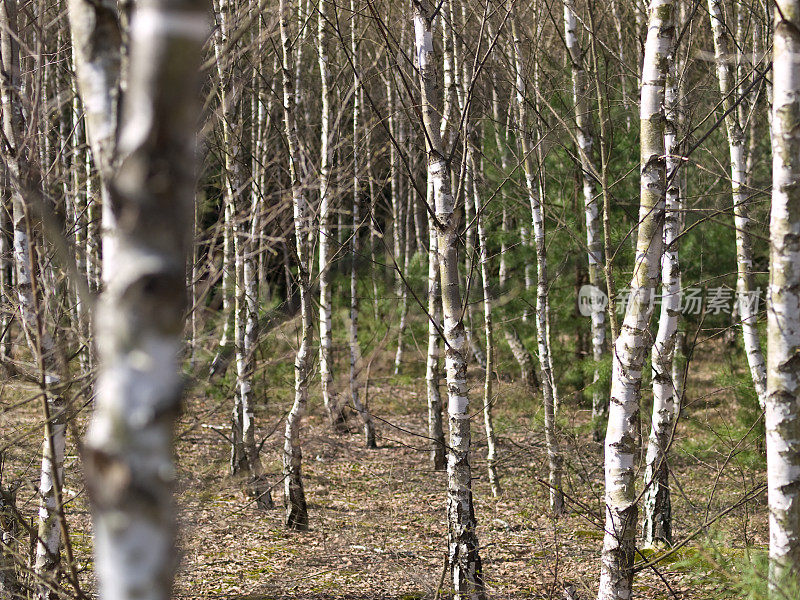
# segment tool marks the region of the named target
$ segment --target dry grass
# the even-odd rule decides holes
[[[348,599],[392,599],[433,598],[440,581],[446,548],[445,475],[429,468],[426,439],[424,380],[410,377],[372,379],[370,387],[371,407],[379,421],[379,450],[363,450],[355,416],[351,435],[332,435],[322,413],[318,391],[314,388],[304,431],[304,475],[312,530],[304,533],[287,532],[282,525],[283,508],[259,512],[244,492],[243,483],[228,477],[228,444],[209,426],[226,427],[230,406],[228,383],[198,384],[191,389],[180,426],[178,445],[181,565],[175,594],[181,598]],[[557,521],[548,514],[547,489],[538,481],[547,477],[539,399],[528,397],[513,381],[498,384],[496,403],[503,496],[492,498],[485,475],[485,443],[480,416],[481,374],[475,371],[471,381],[476,417],[473,422],[475,503],[486,580],[491,598],[562,598],[565,582],[575,586],[579,598],[595,597],[602,539],[602,448],[590,440],[587,411],[566,400],[560,413],[569,513]],[[734,421],[735,401],[728,392],[712,393],[721,350],[712,348],[697,356],[690,375],[687,406],[678,434],[673,458],[675,538],[681,540],[764,481],[763,465],[751,439],[737,443],[743,428]],[[639,597],[694,599],[740,597],[714,577],[713,560],[708,574],[685,564],[687,557],[701,556],[711,535],[729,555],[766,545],[766,507],[763,493],[719,520],[675,560],[637,574],[636,589]],[[28,403],[2,415],[3,445],[7,447],[4,482],[21,481],[20,506],[31,517],[36,509],[33,491],[39,465],[36,403]],[[262,449],[265,467],[275,485],[274,498],[281,505],[280,451],[284,416],[291,397],[291,371],[282,368],[281,375],[261,382],[266,394],[258,399],[259,435],[268,436]],[[89,523],[74,442],[71,435],[66,486],[70,526],[84,585],[92,590]],[[4,389],[6,407],[34,391],[16,385]],[[373,366],[373,373],[388,373],[388,355]],[[81,415],[75,431],[80,432],[85,415]]]

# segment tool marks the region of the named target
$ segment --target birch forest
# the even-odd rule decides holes
[[[169,600],[795,600],[800,597],[800,0],[0,0],[0,600]]]

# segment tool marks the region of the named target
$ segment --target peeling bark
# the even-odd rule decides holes
[[[415,39],[414,49],[420,78],[422,124],[425,130],[429,184],[432,191],[436,221],[442,297],[450,434],[447,472],[448,476],[447,512],[448,516],[448,559],[454,600],[484,600],[485,596],[471,485],[469,400],[466,379],[468,349],[463,319],[458,269],[458,249],[457,220],[454,210],[455,200],[450,189],[450,170],[444,154],[440,132],[441,120],[438,102],[437,58],[434,53],[432,26],[433,8],[429,0],[411,0]]]
[[[647,352],[652,343],[649,326],[653,310],[653,299],[659,278],[663,239],[666,184],[666,165],[664,139],[665,124],[664,103],[669,57],[674,44],[675,33],[673,0],[651,0],[648,12],[648,28],[642,77],[640,112],[640,140],[641,162],[639,223],[634,269],[630,286],[631,296],[614,348],[610,408],[605,444],[605,529],[598,600],[630,600],[632,593],[636,525],[638,509],[635,487],[635,464],[642,372]]]
[[[114,221],[115,269],[110,272],[97,310],[96,321],[100,368],[95,411],[86,437],[85,468],[94,521],[95,559],[100,598],[111,600],[139,599],[168,600],[176,568],[173,443],[174,426],[180,409],[183,380],[179,367],[186,306],[186,267],[190,246],[195,177],[194,142],[199,113],[199,78],[201,49],[208,36],[207,4],[200,0],[143,0],[134,6],[130,27],[129,87],[124,101],[118,143],[119,164],[110,186]]]
[[[797,402],[800,391],[800,364],[797,359],[800,348],[800,213],[800,57],[800,3],[796,0],[776,0],[774,19],[774,82],[772,118],[773,179],[770,224],[770,280],[768,294],[768,356],[766,410],[766,442],[770,543],[769,547],[770,567],[769,581],[771,596],[777,599],[797,594],[800,577],[800,407]]]
[[[307,405],[310,368],[310,346],[313,332],[308,247],[308,236],[311,227],[308,203],[300,176],[300,149],[295,115],[296,99],[293,77],[293,53],[288,0],[280,0],[279,6],[282,55],[282,70],[284,117],[285,132],[289,151],[289,167],[291,184],[300,298],[301,320],[300,342],[295,359],[295,399],[286,421],[283,456],[285,523],[288,529],[308,530],[308,514],[302,478],[302,453],[300,438],[303,416]]]

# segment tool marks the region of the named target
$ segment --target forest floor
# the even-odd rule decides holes
[[[290,357],[271,359],[283,365],[280,377],[262,381],[257,416],[265,469],[274,485],[275,510],[259,511],[244,490],[244,484],[228,475],[229,445],[223,437],[229,420],[231,380],[191,384],[178,435],[180,534],[180,568],[175,597],[292,600],[434,599],[440,584],[446,550],[445,473],[433,471],[428,463],[425,382],[422,376],[372,377],[368,403],[377,420],[379,450],[364,450],[356,415],[352,415],[350,435],[333,434],[323,413],[318,387],[313,388],[303,434],[304,474],[311,526],[305,533],[284,530],[280,460],[284,417],[292,397]],[[558,415],[564,462],[568,514],[556,520],[548,512],[547,468],[540,399],[530,397],[517,382],[500,381],[496,387],[495,414],[503,495],[492,498],[487,479],[481,409],[482,371],[469,372],[474,411],[473,438],[474,498],[485,578],[490,598],[563,598],[565,585],[574,587],[574,598],[590,599],[596,596],[602,535],[603,447],[591,440],[588,409],[570,396],[564,398]],[[672,452],[674,536],[677,543],[693,535],[692,540],[654,567],[638,571],[634,585],[638,598],[741,599],[761,588],[767,531],[764,459],[753,428],[742,422],[735,386],[721,386],[717,372],[726,352],[717,344],[708,344],[691,365],[683,413]],[[21,480],[19,507],[33,517],[35,506],[32,491],[37,475],[40,428],[36,427],[37,402],[25,402],[3,413],[1,425],[7,465],[4,481]],[[66,489],[71,537],[84,586],[92,590],[89,520],[74,440],[86,424],[81,419],[69,442]],[[32,396],[32,389],[6,385],[6,406]],[[373,366],[373,374],[390,372],[389,357],[381,367]],[[637,564],[653,558],[653,551],[641,551]],[[643,410],[643,431],[650,418]],[[270,372],[269,360],[259,370]]]

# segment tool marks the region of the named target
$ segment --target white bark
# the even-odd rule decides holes
[[[679,396],[679,386],[673,371],[681,303],[681,277],[678,256],[678,244],[681,231],[683,190],[679,171],[681,148],[679,142],[679,90],[677,78],[677,48],[674,48],[669,63],[665,88],[665,125],[664,144],[667,151],[666,166],[666,197],[663,240],[664,250],[661,259],[662,294],[658,329],[652,353],[653,406],[651,428],[647,447],[643,505],[643,540],[646,545],[661,543],[672,545],[672,521],[667,452],[671,441]]]
[[[230,194],[226,192],[223,196],[222,221],[223,236],[222,247],[222,273],[220,290],[222,298],[222,332],[219,340],[218,347],[209,367],[209,376],[213,377],[224,374],[227,369],[230,359],[232,341],[233,315],[232,304],[234,277],[232,266],[233,260],[233,205],[228,199]]]
[[[263,471],[255,436],[254,399],[252,378],[255,367],[256,329],[258,318],[258,295],[255,250],[254,246],[259,224],[258,211],[259,196],[254,192],[251,196],[250,217],[249,223],[243,216],[236,221],[235,270],[236,282],[234,339],[238,397],[234,404],[234,432],[240,435],[240,448],[234,447],[233,455],[235,472],[245,472],[248,478],[249,491],[259,508],[268,509],[274,506]]]
[[[642,82],[640,110],[641,165],[639,225],[636,256],[630,288],[631,295],[620,332],[616,340],[613,356],[611,396],[607,431],[605,441],[605,529],[598,600],[630,600],[632,595],[633,570],[637,510],[635,486],[635,460],[642,373],[647,351],[651,346],[649,327],[656,285],[658,281],[664,223],[666,166],[664,140],[664,97],[669,58],[674,42],[673,0],[650,0]]]
[[[222,332],[216,352],[210,364],[209,373],[211,377],[224,374],[227,369],[234,349],[235,325],[234,311],[236,278],[234,248],[235,244],[234,222],[236,198],[241,194],[242,178],[239,157],[241,143],[239,109],[241,101],[238,90],[234,89],[236,78],[234,72],[237,63],[229,64],[223,54],[224,48],[228,45],[233,25],[231,21],[235,12],[231,0],[212,0],[217,26],[214,33],[213,44],[219,82],[219,100],[221,107],[221,122],[224,145],[222,210],[223,214],[222,275],[221,289],[222,301]],[[241,428],[241,419],[235,418],[241,409],[238,397],[234,401],[232,425],[231,473],[235,473],[243,460]]]
[[[766,407],[766,440],[770,543],[769,548],[771,597],[781,598],[797,595],[800,578],[800,408],[797,403],[800,392],[800,367],[797,360],[800,347],[800,245],[800,131],[797,126],[800,114],[800,4],[797,0],[777,0],[774,17],[774,89],[772,126],[773,177],[770,231],[770,280],[768,294],[768,369]]]
[[[186,303],[185,269],[191,237],[194,172],[194,133],[200,111],[198,78],[202,46],[208,36],[207,5],[201,0],[144,0],[134,8],[130,26],[129,88],[123,106],[118,146],[119,164],[111,187],[116,228],[116,268],[109,275],[97,312],[98,355],[101,363],[95,412],[86,438],[85,471],[94,516],[95,562],[100,598],[107,600],[168,600],[176,567],[173,444],[174,425],[179,411],[183,380],[178,368]]]
[[[522,40],[520,36],[519,27],[513,17],[511,21],[514,58],[514,88],[517,130],[520,131],[525,125],[525,119],[522,113],[525,106],[525,87],[522,51]],[[524,270],[525,290],[529,291],[535,287],[533,272],[534,268],[533,261],[526,261]],[[520,229],[521,244],[532,247],[532,237],[527,226],[523,224]],[[527,304],[523,310],[522,320],[525,324],[530,320],[531,314],[530,308]],[[523,140],[526,135],[522,135]]]
[[[749,298],[755,291],[753,271],[753,253],[750,233],[751,221],[749,214],[749,192],[747,188],[747,150],[741,112],[732,109],[736,94],[736,64],[732,59],[726,25],[724,21],[724,8],[722,0],[707,0],[714,42],[716,68],[723,108],[728,114],[725,120],[730,156],[730,167],[736,243],[738,308],[741,321],[744,346],[751,375],[760,405],[764,408],[767,375],[764,358],[758,333],[756,303]]]
[[[401,230],[402,242],[402,272],[408,275],[412,254],[411,238],[413,234],[412,217],[412,201],[410,196],[414,193],[412,186],[407,184],[404,191],[404,199],[400,212],[404,225]],[[394,374],[398,375],[401,371],[405,346],[404,341],[405,335],[408,325],[408,284],[401,281],[400,290],[400,318],[398,330],[398,343],[395,357]],[[405,134],[400,137],[405,140]],[[401,125],[401,129],[406,129]]]
[[[438,235],[435,221],[429,217],[428,284],[427,288],[428,310],[428,339],[426,369],[426,379],[428,410],[428,431],[431,447],[431,462],[434,470],[444,470],[446,465],[445,458],[445,442],[442,418],[442,400],[440,390],[441,371],[439,362],[441,352],[440,333],[442,324],[442,311],[438,246]],[[429,181],[427,193],[429,207],[435,206],[434,202],[432,182]]]
[[[429,185],[432,187],[436,220],[443,310],[450,433],[448,461],[448,553],[453,600],[481,600],[485,598],[471,486],[469,401],[466,380],[468,347],[463,322],[458,270],[458,251],[457,220],[454,211],[455,201],[450,189],[450,171],[443,152],[440,130],[440,107],[435,104],[437,100],[437,59],[435,55],[431,28],[433,9],[429,0],[412,1],[415,46],[414,50],[420,77],[422,123],[425,129]]]
[[[564,511],[563,494],[561,490],[562,459],[555,429],[555,416],[558,400],[553,372],[549,328],[549,311],[547,258],[545,242],[544,216],[542,202],[542,182],[544,166],[541,161],[536,162],[538,148],[527,131],[528,117],[524,80],[519,74],[516,81],[516,95],[521,128],[520,134],[524,159],[523,164],[525,173],[526,187],[530,203],[532,239],[537,261],[536,310],[536,333],[540,367],[542,375],[542,387],[545,418],[545,434],[548,458],[550,507],[554,514],[559,515]],[[518,25],[512,20],[512,30],[516,69],[520,73],[522,66],[521,43]]]
[[[475,307],[472,301],[470,291],[475,288],[478,273],[473,264],[473,259],[476,254],[476,248],[475,239],[476,235],[474,197],[474,182],[473,169],[469,155],[473,152],[468,146],[466,163],[463,172],[464,181],[463,190],[466,228],[464,236],[464,266],[465,279],[464,283],[466,310],[465,330],[470,351],[476,362],[483,369],[487,369],[486,356],[473,330],[473,325],[478,320],[475,315]]]
[[[480,267],[484,308],[484,328],[486,348],[486,367],[484,375],[484,387],[483,406],[484,426],[487,439],[487,461],[488,477],[493,496],[497,497],[502,493],[496,466],[497,448],[496,438],[493,421],[492,407],[494,402],[493,391],[493,382],[495,362],[494,353],[494,340],[493,319],[492,315],[493,303],[490,281],[491,272],[489,251],[487,247],[487,238],[486,215],[477,185],[474,186],[474,201],[476,212]],[[477,173],[477,165],[473,156],[473,170]]]
[[[399,158],[397,148],[394,143],[389,143],[390,196],[391,201],[393,256],[398,265],[402,264],[403,220],[401,198],[401,184]],[[391,74],[387,76],[385,81],[388,109],[387,117],[390,135],[397,142],[397,146],[403,147],[405,141],[403,135],[403,129],[399,124],[398,110],[396,106],[396,93]],[[402,282],[399,272],[393,272],[397,298],[401,296]]]
[[[442,61],[443,93],[443,105],[440,132],[441,138],[451,144],[457,131],[453,124],[458,122],[458,116],[455,111],[457,107],[457,81],[454,75],[454,45],[452,28],[446,23],[453,17],[452,0],[443,0],[439,15],[439,20],[442,25],[441,29],[442,35],[442,46],[443,50]]]
[[[218,29],[214,39],[214,48],[220,84],[220,102],[222,106],[222,129],[224,145],[224,186],[223,190],[225,241],[223,265],[229,281],[222,281],[228,305],[223,304],[224,333],[211,367],[212,371],[226,368],[232,349],[237,370],[237,391],[234,395],[231,419],[232,439],[230,466],[232,474],[250,471],[250,462],[246,448],[245,435],[246,422],[252,427],[252,389],[248,353],[244,336],[245,325],[247,320],[246,279],[252,278],[249,265],[247,277],[244,272],[244,254],[250,250],[247,241],[247,221],[245,205],[247,187],[243,164],[244,144],[242,81],[243,74],[240,62],[235,55],[239,47],[235,44],[230,49],[236,30],[235,18],[237,14],[236,0],[218,0]],[[233,56],[229,61],[222,53],[226,47]],[[230,327],[232,336],[227,332]]]
[[[46,429],[42,452],[42,461],[39,488],[40,499],[34,572],[45,581],[38,582],[37,597],[43,599],[55,597],[50,587],[60,560],[61,535],[60,512],[62,510],[60,492],[64,479],[64,458],[66,442],[66,408],[61,398],[48,393],[47,402],[49,406],[50,421]],[[46,376],[46,384],[58,384],[59,380],[57,376]]]
[[[576,137],[579,149],[587,242],[589,274],[589,284],[599,290],[603,284],[602,264],[603,258],[599,208],[600,196],[595,194],[595,184],[593,158],[593,139],[588,102],[588,89],[578,35],[574,0],[565,0],[564,7],[565,40],[571,64],[573,101],[575,109]],[[593,303],[591,314],[591,329],[592,355],[595,365],[593,378],[592,409],[593,435],[596,441],[601,441],[600,432],[606,418],[608,409],[608,394],[599,384],[600,366],[605,350],[605,310],[599,304]]]
[[[86,0],[69,0],[68,7],[73,57],[77,86],[83,108],[86,139],[91,149],[85,153],[86,193],[93,191],[90,156],[94,157],[100,177],[100,195],[103,207],[102,213],[103,225],[106,229],[103,235],[103,269],[107,273],[114,269],[114,256],[115,248],[108,186],[113,174],[116,145],[121,60],[120,53],[121,35],[116,3],[109,0],[90,2]],[[93,205],[92,216],[96,218],[97,198],[83,197],[78,184],[77,173],[75,168],[74,193],[77,201],[76,212],[75,242],[80,256],[86,241],[88,251],[96,253],[96,242],[89,239],[84,212],[89,205]],[[90,328],[80,294],[76,294],[76,310],[80,335],[90,340]],[[89,256],[79,269],[91,266],[93,274],[98,269],[96,256],[93,261]],[[89,369],[89,348],[80,353],[83,369]],[[73,111],[77,122],[80,118],[77,110],[79,99],[75,97]],[[77,161],[78,157],[76,136],[73,161]]]
[[[351,248],[350,307],[350,388],[353,405],[363,421],[366,448],[376,448],[375,429],[370,413],[360,400],[358,376],[359,372],[360,350],[358,335],[359,302],[358,289],[358,265],[360,256],[361,204],[361,160],[360,156],[361,122],[361,81],[359,69],[358,18],[355,0],[351,0],[350,5],[352,14],[351,27],[351,56],[354,74],[353,117],[353,202]]]
[[[539,387],[532,356],[524,345],[512,323],[507,321],[503,328],[504,337],[520,369],[520,375],[524,385],[532,390]],[[506,240],[510,230],[510,217],[505,194],[501,187],[499,198],[503,207],[501,226],[503,238],[501,242],[498,273],[498,282],[501,292],[505,294],[508,274],[506,258],[508,247]],[[507,177],[510,171],[507,147],[507,143],[500,134],[500,110],[496,87],[493,85],[493,110],[495,125],[495,142],[500,154],[503,176]],[[506,123],[506,131],[511,131],[511,114],[516,103],[513,99],[509,105],[508,117]]]
[[[72,162],[71,166],[74,243],[76,254],[76,272],[86,278],[86,265],[85,240],[87,232],[86,198],[80,185],[80,175],[83,169],[80,147],[84,140],[84,120],[81,115],[82,109],[78,93],[76,88],[72,103],[72,112],[74,127],[72,138]],[[85,373],[89,371],[91,359],[91,342],[89,334],[91,327],[89,320],[89,311],[79,291],[83,287],[80,282],[74,282],[75,294],[75,317],[80,343],[86,345],[81,350],[79,356],[81,371]]]
[[[320,299],[319,316],[320,338],[320,375],[323,401],[332,423],[336,429],[346,428],[345,414],[339,406],[338,396],[333,388],[332,363],[332,306],[330,272],[330,244],[332,237],[330,222],[331,214],[332,192],[331,172],[333,156],[332,138],[332,76],[329,57],[328,36],[329,0],[318,0],[318,53],[321,84],[321,140],[319,180],[320,207],[319,212],[319,277]]]
[[[41,371],[46,422],[38,495],[40,502],[34,568],[37,577],[36,598],[50,598],[57,571],[61,542],[60,501],[65,443],[65,408],[62,400],[51,389],[60,379],[54,344],[47,325],[45,311],[38,289],[41,282],[32,235],[33,227],[29,195],[41,193],[41,181],[35,166],[35,158],[26,136],[26,125],[23,113],[20,62],[20,48],[21,32],[18,28],[16,3],[9,0],[1,0],[0,5],[0,53],[3,76],[0,80],[4,142],[2,152],[9,179],[12,204],[13,244],[13,256],[16,269],[16,291],[22,328],[30,350]]]
[[[309,208],[300,176],[300,150],[295,113],[296,94],[293,79],[293,53],[288,0],[280,0],[279,7],[280,29],[282,52],[282,77],[285,133],[288,145],[299,285],[301,316],[301,328],[300,341],[295,360],[295,399],[286,421],[284,437],[283,465],[284,479],[284,502],[286,510],[285,525],[291,529],[304,530],[308,528],[308,515],[302,479],[302,452],[300,441],[302,418],[307,404],[310,369],[310,345],[313,331],[308,250],[308,236],[310,229]]]
[[[377,196],[375,186],[375,179],[373,171],[372,142],[372,127],[369,125],[365,127],[366,131],[364,140],[365,144],[365,168],[368,181],[369,200],[367,217],[369,225],[369,256],[371,264],[372,288],[373,300],[373,316],[376,322],[380,319],[379,304],[380,297],[378,285],[380,269],[376,255],[376,251],[378,244],[378,230],[375,215],[375,208],[377,200]],[[360,92],[363,97],[363,87],[360,87]]]
[[[400,173],[400,160],[395,143],[390,143],[389,169],[390,168],[393,247],[393,259],[399,269],[405,267],[405,214],[403,201],[402,180]],[[404,336],[407,323],[407,292],[399,270],[395,270],[393,274],[395,282],[396,300],[400,302],[400,319],[398,331],[398,339],[394,363],[394,374],[399,374],[402,362],[404,347]],[[401,148],[405,146],[405,129],[400,121],[399,111],[395,104],[397,100],[391,74],[386,80],[386,89],[389,111],[388,117],[390,134]]]
[[[116,268],[114,255],[116,250],[113,215],[110,205],[108,186],[113,173],[116,145],[121,59],[120,51],[121,35],[116,2],[109,0],[90,2],[86,0],[68,0],[68,6],[77,82],[85,113],[86,134],[100,178],[100,187],[102,231],[102,265],[95,265],[95,270],[101,270],[103,279]],[[87,164],[87,187],[91,186],[91,180]],[[98,199],[87,197],[88,203],[97,203]]]

